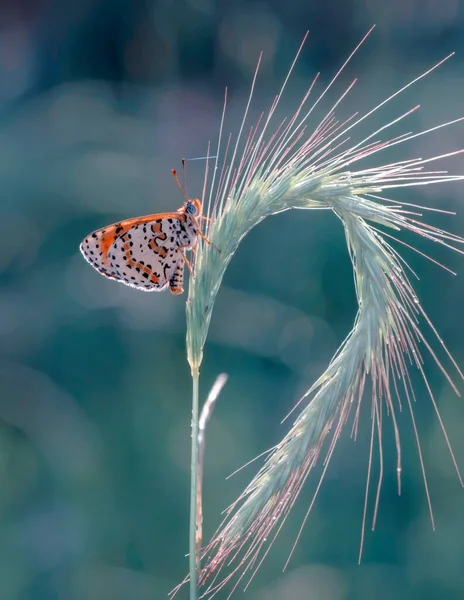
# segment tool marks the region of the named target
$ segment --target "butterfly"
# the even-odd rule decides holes
[[[199,199],[188,199],[184,193],[175,170],[171,170],[185,199],[184,205],[175,212],[155,214],[127,219],[95,231],[87,236],[80,245],[80,250],[86,260],[104,276],[143,291],[162,291],[168,287],[173,294],[181,294],[183,290],[184,268],[186,264],[193,277],[192,267],[184,252],[188,250],[195,252],[199,236],[212,245],[200,230],[199,219],[207,219],[201,215],[202,205]]]

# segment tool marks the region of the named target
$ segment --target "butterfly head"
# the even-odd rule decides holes
[[[184,204],[183,211],[184,209],[185,213],[189,215],[194,217],[198,217],[201,215],[201,211],[202,207],[201,202],[197,199],[188,199]]]

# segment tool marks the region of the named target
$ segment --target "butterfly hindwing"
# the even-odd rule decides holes
[[[179,219],[165,218],[159,218],[153,221],[136,225],[121,235],[111,246],[108,251],[108,260],[113,276],[127,284],[146,291],[160,291],[168,285],[176,270],[179,261],[183,261],[178,242],[180,227]]]

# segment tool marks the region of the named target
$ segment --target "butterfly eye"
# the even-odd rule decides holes
[[[193,203],[189,202],[187,205],[186,210],[189,214],[193,215],[197,214],[197,208]]]

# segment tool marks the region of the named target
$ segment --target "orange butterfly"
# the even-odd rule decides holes
[[[192,272],[192,268],[185,254],[186,250],[195,250],[199,236],[210,243],[200,230],[199,219],[207,219],[201,215],[202,207],[200,200],[187,198],[182,189],[175,170],[171,170],[185,198],[183,206],[175,212],[156,214],[132,218],[107,226],[88,235],[81,243],[80,249],[85,259],[104,276],[143,291],[161,291],[168,286],[173,294],[183,293],[184,264]]]

